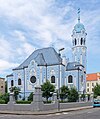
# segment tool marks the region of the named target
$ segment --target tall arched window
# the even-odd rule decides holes
[[[83,38],[81,38],[81,46],[83,43]]]
[[[18,85],[21,85],[21,79],[19,77],[18,81]]]
[[[69,75],[68,78],[68,83],[73,83],[73,79],[72,75]]]
[[[55,76],[51,76],[51,83],[55,83]]]
[[[14,81],[12,79],[11,81],[11,86],[15,85],[14,84]]]
[[[77,43],[77,41],[75,37],[75,46]]]

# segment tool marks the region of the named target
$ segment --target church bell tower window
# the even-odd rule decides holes
[[[77,41],[75,37],[75,46],[77,43]]]
[[[81,38],[81,46],[83,43],[83,38]]]

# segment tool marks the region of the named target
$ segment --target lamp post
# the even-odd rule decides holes
[[[60,94],[59,96],[60,92],[60,80],[61,82],[60,77],[60,66],[62,63],[62,61],[60,61],[59,64],[59,74],[58,87],[58,111],[60,111],[60,102],[59,104]],[[62,48],[60,49],[59,50],[59,58],[61,56],[60,52],[66,48]]]
[[[79,70],[80,70],[78,66],[77,71],[78,69],[78,93],[79,91]]]
[[[79,76],[80,72],[79,71],[83,71],[82,70],[80,67],[80,66],[84,68],[84,66],[82,65],[75,65],[76,69],[77,71],[78,69],[78,87],[77,89],[79,94],[80,90],[80,84],[79,86],[80,82],[80,74]],[[80,92],[83,94],[84,94],[84,89]],[[81,76],[81,78],[82,78],[82,77]]]
[[[25,82],[26,84],[25,79],[25,68],[27,68],[27,66],[25,66],[23,67],[24,75],[24,101],[25,99]]]
[[[46,68],[46,83],[47,81],[47,62],[45,66]]]

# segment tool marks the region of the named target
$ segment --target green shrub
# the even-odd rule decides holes
[[[5,93],[5,94],[0,95],[0,100],[4,100],[6,104],[9,102],[9,93]]]
[[[16,101],[17,104],[29,104],[33,101],[26,101],[22,100],[20,101]]]
[[[52,103],[52,101],[50,100],[48,101],[43,101],[44,104]]]
[[[68,103],[68,101],[66,101],[61,100],[61,101],[58,102],[62,103]]]
[[[28,98],[28,101],[33,101],[33,92],[31,92]]]
[[[6,103],[5,100],[1,100],[0,98],[0,104],[5,104]]]

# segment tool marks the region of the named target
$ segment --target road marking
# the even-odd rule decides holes
[[[55,114],[47,114],[49,115],[45,115],[48,116],[53,116]]]
[[[69,114],[67,112],[63,112],[63,114]]]
[[[62,115],[60,113],[56,113],[55,115]]]

